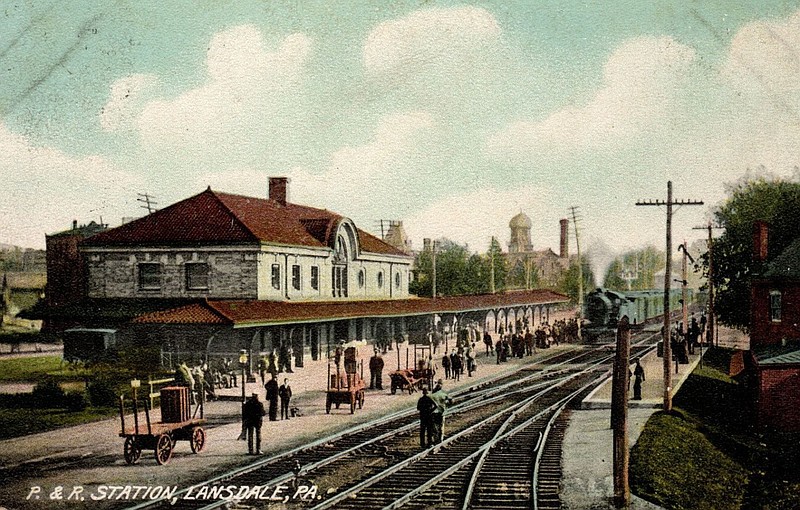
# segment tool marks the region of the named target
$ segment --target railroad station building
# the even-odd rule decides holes
[[[271,178],[268,196],[260,198],[229,194],[209,189],[139,219],[88,237],[79,242],[79,260],[86,275],[82,300],[71,296],[67,305],[50,307],[46,313],[51,332],[65,339],[65,355],[117,345],[136,345],[159,363],[170,366],[183,361],[237,356],[245,350],[251,359],[291,345],[294,366],[302,367],[307,360],[323,359],[339,341],[359,340],[386,346],[398,341],[424,342],[437,332],[452,335],[466,327],[495,329],[526,322],[532,326],[547,318],[553,307],[567,300],[566,296],[546,290],[451,298],[423,299],[408,294],[412,256],[403,250],[358,228],[352,220],[335,212],[289,203],[287,178]],[[95,332],[105,336],[101,342],[86,339]]]

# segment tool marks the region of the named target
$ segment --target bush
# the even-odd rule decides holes
[[[74,391],[66,393],[64,400],[64,404],[67,409],[72,412],[77,412],[84,411],[88,406],[87,398],[84,392]]]
[[[92,405],[96,407],[115,407],[118,402],[118,396],[116,392],[114,384],[109,380],[105,378],[98,378],[89,383],[88,388],[89,399]]]
[[[37,383],[32,392],[32,400],[37,407],[44,408],[58,408],[64,406],[65,393],[58,383],[55,379],[46,379]]]

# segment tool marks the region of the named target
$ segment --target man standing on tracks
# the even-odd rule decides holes
[[[417,409],[419,411],[420,425],[420,448],[424,448],[433,446],[435,437],[434,414],[437,406],[433,399],[429,396],[427,388],[422,388],[423,396],[418,400]]]
[[[263,417],[266,413],[263,403],[259,401],[257,393],[252,393],[251,398],[246,401],[243,407],[243,419],[246,430],[248,445],[248,453],[251,455],[262,455],[261,446],[261,430],[263,421]],[[254,437],[255,439],[255,448],[254,445]]]
[[[266,394],[266,398],[269,402],[269,421],[277,421],[279,389],[277,380],[277,376],[273,375],[269,381],[265,384]]]
[[[438,444],[444,439],[444,416],[446,409],[452,402],[452,401],[446,392],[441,387],[432,393],[431,398],[436,406],[435,410],[433,412],[433,422],[435,442]]]
[[[633,400],[642,400],[641,387],[642,383],[645,379],[645,373],[639,359],[636,359],[636,365],[633,374],[635,378],[633,387],[634,393]]]
[[[382,390],[382,374],[384,366],[384,362],[377,348],[374,349],[374,354],[371,358],[369,363],[370,375],[370,389],[376,389]]]

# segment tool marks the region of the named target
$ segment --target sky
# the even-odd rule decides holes
[[[148,193],[161,208],[210,188],[252,196],[267,196],[268,176],[290,177],[289,201],[334,210],[375,234],[379,220],[402,220],[416,248],[424,237],[446,237],[483,252],[494,235],[507,246],[510,218],[522,210],[532,219],[533,247],[558,249],[559,220],[577,206],[582,248],[599,256],[649,244],[664,246],[665,208],[634,206],[638,200],[666,199],[667,181],[672,181],[675,199],[703,200],[704,207],[679,207],[674,218],[674,239],[691,241],[705,234],[692,228],[706,223],[726,195],[726,185],[751,175],[797,177],[800,160],[800,1],[773,0],[741,1],[607,1],[355,2],[197,0],[193,2],[2,0],[0,12],[0,242],[42,249],[46,236],[95,219],[116,226],[123,218],[144,215],[137,193]]]

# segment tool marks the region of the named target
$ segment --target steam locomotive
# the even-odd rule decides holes
[[[586,295],[584,306],[584,316],[590,323],[583,329],[590,340],[595,340],[601,336],[611,334],[616,330],[619,321],[623,316],[627,315],[632,326],[642,326],[646,323],[664,315],[664,290],[617,291],[605,288],[597,288]],[[670,312],[682,309],[682,289],[671,289],[669,303]],[[694,298],[694,291],[688,288],[687,295],[690,304]]]

